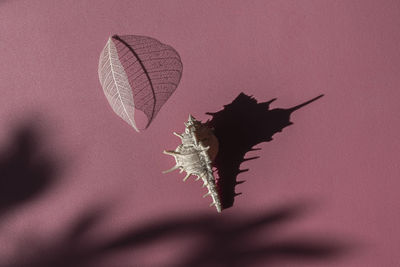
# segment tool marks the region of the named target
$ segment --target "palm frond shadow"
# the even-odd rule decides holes
[[[240,169],[240,165],[245,161],[250,160],[257,159],[258,157],[245,158],[245,153],[258,149],[253,147],[263,142],[267,142],[272,141],[273,135],[281,131],[286,127],[292,124],[290,117],[293,112],[307,105],[323,96],[323,94],[304,103],[288,109],[270,109],[270,105],[275,99],[265,102],[258,103],[256,99],[241,92],[232,103],[225,105],[223,109],[214,113],[206,112],[213,118],[207,122],[210,126],[214,128],[214,132],[219,142],[219,150],[216,158],[213,163],[217,170],[217,185],[221,199],[222,208],[225,209],[233,206],[235,196],[239,195],[235,191],[235,186],[245,181],[237,181],[237,177],[240,173],[248,171],[248,169]]]
[[[347,252],[349,246],[342,240],[330,239],[325,235],[321,237],[313,237],[307,236],[275,241],[271,239],[258,242],[253,239],[263,233],[269,233],[298,218],[304,211],[304,206],[300,204],[293,204],[279,207],[272,211],[254,213],[247,216],[222,217],[212,214],[177,216],[169,218],[162,218],[156,221],[148,222],[139,227],[135,227],[109,240],[86,246],[82,245],[85,235],[98,220],[102,213],[92,212],[85,215],[71,228],[69,237],[57,245],[53,244],[44,248],[47,253],[36,253],[39,257],[29,260],[29,265],[18,264],[17,266],[43,267],[58,266],[63,267],[94,266],[105,257],[124,251],[134,251],[172,239],[176,240],[180,238],[185,239],[198,240],[185,253],[185,257],[171,260],[160,266],[251,266],[272,261],[326,260],[332,258],[338,257]],[[138,262],[124,262],[123,266],[137,266]]]
[[[58,174],[59,166],[50,156],[43,153],[41,148],[42,142],[39,131],[30,123],[25,123],[14,130],[12,139],[7,148],[0,152],[0,217],[9,211],[22,205],[33,199],[48,188],[54,181]]]

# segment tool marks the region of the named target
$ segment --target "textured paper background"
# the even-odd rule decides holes
[[[2,0],[0,4],[0,126],[0,152],[7,155],[17,130],[24,124],[28,133],[35,130],[38,138],[28,137],[38,144],[26,153],[40,154],[37,160],[53,166],[56,171],[48,175],[54,182],[19,205],[6,207],[0,218],[0,261],[3,267],[18,258],[33,262],[32,257],[47,258],[60,253],[59,261],[66,255],[78,267],[79,259],[87,257],[94,266],[176,266],[203,250],[202,245],[221,250],[221,259],[214,262],[234,260],[244,266],[399,266],[399,178],[400,18],[400,3],[396,1],[105,1]],[[289,108],[322,93],[326,96],[292,115],[294,124],[275,136],[273,141],[259,145],[263,150],[250,153],[261,158],[242,164],[251,170],[238,177],[247,181],[236,188],[244,194],[236,198],[235,205],[217,217],[213,208],[207,208],[210,200],[201,198],[204,189],[192,180],[182,184],[179,172],[161,176],[161,171],[173,165],[173,159],[161,153],[164,148],[175,148],[179,141],[171,131],[182,131],[189,112],[201,120],[209,118],[205,113],[219,110],[241,92],[252,95],[261,102],[278,97],[271,107]],[[184,66],[181,84],[147,131],[138,134],[111,111],[104,96],[97,77],[98,56],[109,36],[116,33],[152,36],[172,46],[180,53]],[[92,248],[115,239],[120,235],[126,237],[124,245],[116,245],[77,257],[71,248]],[[299,209],[298,216],[277,218],[274,224],[260,218],[283,208]],[[257,231],[246,230],[248,235],[240,237],[240,230],[228,228],[243,220],[259,221]],[[76,224],[95,214],[88,226],[79,243],[71,233]],[[213,219],[212,225],[187,223],[198,215]],[[200,231],[219,226],[223,229],[209,233],[209,240],[200,240],[204,234],[191,236]],[[333,255],[326,255],[317,250],[327,245],[340,247]],[[147,232],[139,229],[152,225],[156,228]],[[163,222],[177,219],[168,228]],[[0,192],[7,192],[7,182]],[[32,179],[27,169],[26,179]]]

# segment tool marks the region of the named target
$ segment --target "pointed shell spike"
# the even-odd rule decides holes
[[[195,121],[196,120],[190,113],[189,116],[188,121],[191,122]]]
[[[204,198],[208,196],[211,195],[211,192],[210,191],[208,192],[207,193],[203,195],[203,199]]]
[[[171,172],[179,168],[181,166],[176,165],[170,169],[164,171],[161,173],[165,173],[163,174]]]
[[[191,173],[187,173],[185,177],[183,179],[184,183],[191,175]]]
[[[182,139],[184,137],[182,135],[175,132],[173,132],[174,135]]]
[[[169,155],[175,156],[176,155],[180,155],[180,153],[175,151],[168,150],[164,150],[163,153]]]
[[[216,202],[212,202],[209,206],[211,207],[216,205]]]

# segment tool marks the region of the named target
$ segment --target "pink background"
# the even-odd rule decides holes
[[[56,162],[57,170],[51,177],[54,181],[46,189],[0,215],[0,266],[23,266],[23,262],[45,261],[47,257],[69,258],[75,266],[176,266],[197,253],[201,242],[226,254],[214,266],[230,259],[247,266],[400,266],[399,196],[400,116],[400,1],[345,1],[108,1],[0,0],[0,153],[7,153],[18,126],[28,124],[38,132],[38,161],[48,159]],[[243,194],[235,199],[235,205],[218,216],[214,208],[209,208],[210,199],[203,199],[204,189],[192,179],[183,184],[179,172],[161,176],[161,171],[172,167],[173,159],[161,153],[163,149],[174,149],[179,141],[171,132],[182,131],[189,112],[203,121],[209,118],[204,112],[217,111],[230,102],[242,91],[262,102],[278,97],[271,107],[288,108],[323,93],[325,97],[292,114],[294,124],[275,136],[273,141],[258,145],[262,150],[249,153],[261,158],[241,164],[250,171],[238,176],[246,182],[236,187]],[[111,111],[101,89],[97,74],[98,57],[109,36],[116,33],[152,36],[172,46],[180,53],[184,67],[183,77],[178,88],[146,131],[138,134]],[[264,222],[262,228],[250,233],[245,242],[239,236],[239,230],[228,230],[234,226],[282,210],[299,207],[298,215],[272,223]],[[135,241],[96,253],[86,262],[75,260],[71,250],[90,251],[99,244],[106,244],[130,233]],[[309,257],[304,257],[313,241],[317,250],[326,244],[339,247],[332,256],[310,251]],[[95,214],[75,240],[71,230],[91,214]],[[278,251],[279,243],[294,243],[300,252]],[[209,233],[211,241],[204,241],[198,231],[215,226],[219,231]],[[209,226],[195,224],[197,215],[212,220]],[[164,234],[150,229],[147,235],[139,230],[152,225],[165,230]],[[165,228],[164,222],[175,221],[177,229]],[[241,254],[228,250],[232,247],[249,252]],[[254,254],[250,246],[260,247],[259,254]],[[140,242],[140,233],[145,241]]]

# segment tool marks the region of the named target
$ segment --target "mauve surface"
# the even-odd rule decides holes
[[[394,1],[166,1],[106,1],[2,0],[0,4],[0,157],[1,200],[0,211],[0,266],[75,266],[331,266],[400,266],[399,220],[400,94],[400,1]],[[172,157],[161,154],[163,149],[175,149],[179,140],[171,132],[182,131],[189,112],[202,121],[211,118],[204,113],[218,111],[241,92],[252,95],[260,102],[278,97],[271,107],[288,108],[324,93],[323,98],[295,112],[292,117],[294,124],[275,135],[273,141],[258,145],[262,150],[249,153],[260,158],[241,164],[250,171],[238,175],[240,180],[247,180],[235,189],[243,195],[236,197],[234,206],[217,215],[214,208],[209,208],[210,198],[203,199],[204,189],[192,179],[182,184],[183,175],[176,172],[161,176],[161,172],[174,164]],[[147,130],[139,134],[112,112],[104,96],[97,77],[98,56],[111,34],[133,34],[150,36],[174,47],[180,54],[184,67],[181,84]]]

